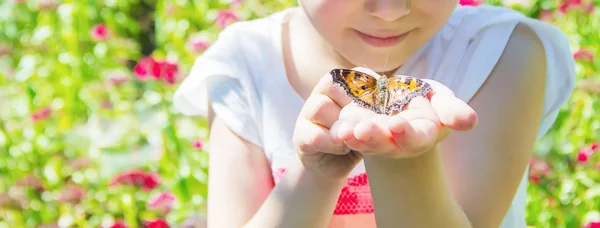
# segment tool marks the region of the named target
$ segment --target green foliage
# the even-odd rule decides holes
[[[179,224],[204,212],[207,189],[207,172],[208,154],[199,146],[208,136],[206,120],[182,116],[172,108],[171,98],[179,82],[205,47],[215,40],[222,29],[221,20],[250,20],[296,5],[296,0],[248,0],[239,5],[217,0],[99,0],[95,1],[51,0],[25,1],[7,0],[0,3],[0,131],[0,227],[36,227],[42,224],[58,224],[62,227],[90,227],[107,226],[122,220],[131,227],[141,227],[146,220],[164,219],[171,224]],[[537,157],[528,192],[527,222],[534,227],[580,227],[593,220],[600,220],[600,187],[599,156],[591,156],[590,147],[599,140],[600,118],[593,114],[600,108],[598,96],[600,89],[597,73],[600,62],[595,58],[586,59],[585,52],[580,52],[577,65],[578,78],[581,83],[569,101],[563,108],[553,128],[536,146]],[[598,53],[600,18],[598,11],[587,12],[581,6],[559,13],[560,3],[552,0],[538,0],[526,5],[510,5],[529,16],[547,18],[569,35],[574,50]],[[147,205],[153,198],[164,192],[173,194],[176,199],[168,214]],[[135,184],[112,185],[110,180],[146,181]],[[153,79],[152,67],[159,67],[162,72]],[[144,72],[149,73],[141,80],[135,76]],[[502,1],[496,0],[487,3],[501,5]],[[150,186],[152,181],[158,181],[158,186]]]

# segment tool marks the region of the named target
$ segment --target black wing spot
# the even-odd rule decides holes
[[[368,88],[366,87],[368,86],[365,85],[361,86],[362,91],[363,90],[366,90]]]

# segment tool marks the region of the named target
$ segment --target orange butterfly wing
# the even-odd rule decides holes
[[[408,104],[411,100],[418,96],[427,97],[427,94],[432,91],[431,86],[426,82],[420,79],[414,77],[406,76],[398,76],[393,77],[389,79],[387,87],[387,91],[389,95],[388,101],[385,109],[385,113],[389,115],[396,111],[400,112],[404,106]]]
[[[379,104],[377,103],[378,99],[377,94],[378,89],[377,86],[377,80],[373,77],[364,73],[352,70],[346,69],[335,69],[330,72],[333,78],[333,83],[340,85],[346,92],[348,96],[350,96],[354,102],[363,107],[371,110],[377,113],[381,113],[378,108]]]

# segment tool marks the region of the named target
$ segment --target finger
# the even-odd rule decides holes
[[[301,112],[301,116],[306,119],[314,123],[322,126],[329,129],[338,118],[342,109],[329,97],[325,95],[321,94],[313,94],[307,99],[306,104],[303,108]]]
[[[370,118],[375,115],[375,113],[365,108],[361,107],[355,103],[351,103],[342,109],[339,115],[339,119],[365,119]]]
[[[332,127],[331,134],[333,139],[336,143],[349,141],[357,139],[354,135],[354,129],[356,125],[359,121],[358,119],[341,119],[337,121],[336,121]]]
[[[433,112],[429,111],[430,112],[417,109],[409,109],[404,111],[403,111],[396,115],[390,117],[390,119],[395,119],[397,120],[388,122],[388,129],[394,133],[399,133],[403,132],[406,127],[406,121],[422,120],[427,120],[439,126],[441,124],[438,117]]]
[[[339,154],[345,154],[348,152],[344,144],[340,143],[336,143],[332,138],[329,130],[322,126],[317,125],[305,120],[302,120],[301,125],[297,129],[303,133],[298,135],[294,138],[295,142],[293,143],[298,147],[296,148],[300,153],[307,154],[312,154],[322,152],[322,153]]]
[[[346,94],[344,89],[338,85],[333,83],[333,77],[329,72],[324,76],[323,76],[313,90],[311,94],[321,94],[330,97],[339,107],[343,107],[347,105],[352,101],[350,97]]]
[[[418,97],[413,98],[408,104],[407,107],[408,108],[402,112],[409,110],[416,110],[421,111],[425,113],[434,113],[434,111],[429,100],[427,98],[418,96]]]
[[[421,119],[410,121],[410,122],[402,118],[390,118],[390,125],[402,125],[403,129],[401,133],[398,134],[394,133],[393,138],[396,145],[400,150],[405,152],[409,154],[412,153],[419,153],[431,149],[427,147],[435,146],[438,136],[438,127],[434,123],[430,121],[425,119]]]
[[[476,112],[465,102],[457,98],[452,91],[441,83],[431,80],[424,80],[431,85],[434,92],[430,96],[431,105],[434,111],[439,118],[442,124],[454,130],[469,130],[476,126],[478,119]]]
[[[366,148],[370,148],[368,150],[365,149],[361,150],[361,152],[371,152],[369,150],[380,153],[384,153],[387,151],[392,151],[396,149],[393,141],[392,136],[388,128],[387,128],[389,119],[390,117],[383,115],[378,115],[373,118],[368,120],[363,120],[357,124],[354,130],[354,136],[364,144]]]

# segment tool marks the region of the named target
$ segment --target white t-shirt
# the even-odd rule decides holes
[[[294,9],[289,9],[264,18],[232,24],[220,33],[219,38],[195,63],[188,77],[184,80],[174,96],[174,106],[185,115],[207,115],[207,97],[215,113],[238,135],[262,148],[270,163],[274,178],[278,181],[286,167],[298,161],[293,149],[292,138],[295,123],[304,101],[293,89],[287,79],[283,60],[281,42],[281,29],[284,15]],[[410,59],[396,73],[437,80],[454,91],[457,97],[469,101],[487,78],[499,59],[517,23],[526,23],[540,36],[547,54],[547,81],[543,117],[538,134],[539,138],[548,130],[556,119],[559,108],[567,101],[574,89],[575,75],[574,62],[567,37],[556,27],[548,23],[528,18],[518,12],[505,8],[485,5],[480,7],[458,6],[444,27]],[[352,172],[340,196],[334,215],[369,213],[373,212],[370,191],[362,161]],[[525,227],[525,201],[528,176],[526,172],[501,227]]]

